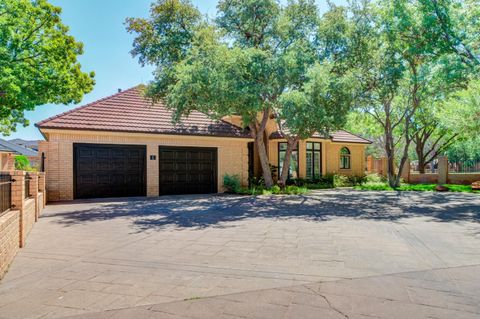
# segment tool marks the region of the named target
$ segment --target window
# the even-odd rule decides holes
[[[321,142],[306,142],[306,178],[312,180],[320,178],[321,174]]]
[[[290,165],[289,169],[288,176],[289,179],[294,178],[294,179],[298,178],[299,174],[298,159],[298,144],[297,144],[292,152],[290,161]],[[278,169],[278,176],[280,176],[283,168],[283,163],[285,158],[287,146],[287,142],[279,142],[278,145],[278,158],[279,162]]]
[[[351,167],[351,155],[349,150],[347,147],[343,147],[340,151],[340,169],[350,169]]]

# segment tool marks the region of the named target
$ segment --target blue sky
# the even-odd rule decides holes
[[[118,88],[125,89],[143,83],[148,83],[152,78],[152,67],[141,67],[136,60],[130,54],[133,36],[126,32],[124,22],[127,17],[147,17],[152,0],[50,0],[51,3],[62,8],[62,22],[70,27],[70,32],[77,40],[84,43],[84,54],[78,58],[86,72],[94,71],[96,75],[96,84],[92,92],[86,95],[79,105],[45,105],[37,107],[35,111],[27,112],[27,117],[30,121],[30,125],[25,128],[21,126],[17,127],[17,132],[12,133],[8,138],[39,139],[44,139],[34,125],[38,121],[112,94],[116,92]],[[215,16],[217,1],[199,0],[191,1],[205,14]],[[326,1],[318,0],[321,9],[326,9]],[[344,0],[337,0],[333,3],[344,3]]]

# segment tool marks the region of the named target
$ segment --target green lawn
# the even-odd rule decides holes
[[[400,191],[435,191],[436,184],[402,184],[399,188],[395,189],[391,188],[387,183],[367,183],[355,187],[355,189],[362,190],[378,190],[391,191],[395,190]],[[480,193],[480,191],[474,191],[470,185],[445,184],[445,186],[452,192],[457,192]]]

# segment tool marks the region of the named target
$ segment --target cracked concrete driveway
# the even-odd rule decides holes
[[[474,194],[394,192],[363,192],[348,190],[316,191],[306,196],[279,197],[185,196],[148,199],[123,199],[103,201],[78,201],[48,206],[28,238],[27,246],[20,251],[6,276],[0,283],[0,318],[52,318],[78,315],[82,318],[373,318],[478,318],[480,314],[480,196]]]

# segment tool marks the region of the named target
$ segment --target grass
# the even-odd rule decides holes
[[[391,187],[386,183],[382,182],[377,182],[375,183],[366,183],[355,187],[355,189],[360,190],[386,191],[391,191],[395,190],[400,191],[435,191],[436,184],[403,184],[398,188],[395,189]],[[480,193],[480,191],[474,191],[470,185],[444,184],[448,188],[450,192],[455,192]]]

